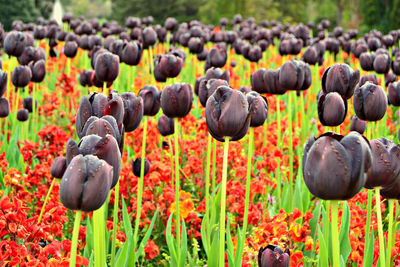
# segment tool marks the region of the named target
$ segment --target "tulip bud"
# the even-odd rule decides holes
[[[305,146],[303,157],[303,175],[305,183],[312,194],[317,197],[326,200],[346,200],[351,198],[359,192],[365,184],[366,178],[366,174],[370,167],[372,162],[372,156],[370,147],[367,141],[357,132],[352,131],[347,136],[343,136],[330,132],[326,133],[315,140],[313,136],[310,137]]]
[[[400,82],[395,82],[390,84],[389,83],[388,90],[388,97],[389,103],[393,105],[394,106],[400,106]]]
[[[7,98],[0,98],[0,118],[4,118],[8,116],[10,111],[10,107],[9,102]]]
[[[138,65],[142,57],[143,51],[142,44],[138,42],[134,41],[136,42],[131,42],[124,44],[121,55],[121,61],[131,66]]]
[[[42,58],[41,60],[37,61],[32,64],[29,64],[30,69],[31,67],[32,76],[31,81],[34,82],[39,83],[43,81],[45,77],[46,71],[45,66],[45,62]]]
[[[336,92],[332,92],[327,94],[321,91],[318,98],[318,115],[319,119],[324,126],[339,126],[344,120],[346,116],[347,112],[347,101],[340,95]]]
[[[200,38],[196,37],[193,37],[189,39],[188,44],[189,52],[194,54],[198,54],[202,52],[204,48],[204,44],[202,40]]]
[[[6,91],[7,87],[8,76],[7,72],[3,72],[0,68],[0,99]]]
[[[143,100],[144,110],[144,115],[151,116],[155,116],[158,112],[160,108],[160,93],[157,88],[157,87],[149,85],[146,85],[140,90],[139,95]]]
[[[387,105],[387,97],[385,93],[381,87],[377,85],[367,82],[363,86],[359,87],[355,90],[353,102],[355,112],[358,117],[363,120],[370,121],[377,121],[383,118],[384,114],[386,113]]]
[[[119,58],[118,56],[108,52],[105,52],[100,54],[96,57],[95,64],[95,74],[97,79],[102,82],[112,82],[117,78],[119,71]]]
[[[360,119],[355,115],[354,115],[351,120],[350,127],[350,131],[355,131],[361,134],[363,134],[365,132],[366,126],[366,121]]]
[[[28,85],[32,77],[32,73],[30,68],[27,66],[22,66],[20,65],[14,69],[11,76],[11,80],[13,84],[16,88],[23,88]]]
[[[159,119],[157,124],[157,128],[160,133],[162,136],[166,136],[174,134],[174,119],[168,117],[164,115],[162,115]]]
[[[91,79],[91,75],[92,77],[93,70],[82,70],[79,75],[79,81],[82,86],[91,86],[93,85]]]
[[[308,47],[307,47],[303,55],[302,60],[307,63],[311,65],[315,65],[319,60],[319,54],[317,49],[316,46],[310,46]]]
[[[252,91],[248,93],[247,92],[246,96],[249,106],[249,112],[251,117],[250,122],[250,127],[258,127],[264,124],[268,114],[268,104],[267,100],[258,93],[254,91]]]
[[[3,45],[4,49],[4,50],[9,56],[13,56],[17,57],[21,56],[23,52],[26,45],[26,34],[22,32],[12,31],[6,35]]]
[[[77,53],[78,45],[75,41],[69,41],[65,43],[64,48],[64,53],[66,57],[73,58],[75,57]]]
[[[377,54],[374,60],[373,65],[375,71],[380,74],[383,74],[388,72],[390,68],[391,60],[390,62],[390,57],[386,54]]]
[[[372,52],[372,53],[365,52],[361,54],[359,58],[360,62],[360,64],[363,70],[368,71],[372,71],[374,70],[374,66],[373,65],[375,57],[375,53]]]
[[[132,170],[134,174],[136,177],[140,177],[141,167],[141,159],[140,157],[133,161],[132,159]],[[144,175],[145,177],[148,173],[150,169],[150,162],[146,159],[145,158],[144,171]]]
[[[218,79],[211,79],[209,80],[205,79],[203,80],[202,80],[199,86],[199,90],[198,94],[201,105],[204,107],[206,106],[206,103],[209,97],[210,96],[214,93],[219,86],[229,86],[228,82],[226,80]]]
[[[246,98],[243,93],[225,86],[220,86],[208,99],[206,105],[206,121],[208,130],[213,137],[219,141],[223,142],[225,137],[231,137],[232,142],[238,140],[245,136],[250,125],[250,119],[249,106]]]
[[[164,26],[165,24],[165,28],[169,31],[174,31],[178,25],[178,23],[176,19],[172,17],[168,17],[165,21]]]
[[[281,267],[289,267],[290,259],[290,252],[288,248],[284,252],[280,247],[273,245],[268,245],[268,246],[264,248],[260,248],[258,256],[258,266],[261,267],[268,267],[272,266]]]
[[[102,160],[95,156],[91,155],[81,156],[83,155],[77,155],[72,160],[62,178],[60,186],[60,199],[62,203],[66,208],[74,210],[81,210],[87,212],[93,211],[99,209],[106,200],[111,187],[113,172],[113,168],[103,160]]]
[[[299,61],[291,60],[293,61],[288,61],[284,63],[280,69],[279,76],[279,82],[282,87],[283,88],[287,90],[298,90],[302,89],[305,79],[306,69],[305,65],[306,66],[303,62]]]
[[[362,76],[358,85],[359,87],[363,86],[366,82],[370,82],[374,84],[379,85],[378,82],[377,77],[373,74],[367,74]]]
[[[207,59],[206,59],[210,67],[216,67],[220,68],[224,66],[225,66],[227,58],[227,54],[226,50],[221,48],[217,46],[217,47],[212,48],[208,53],[207,55]]]
[[[159,55],[155,61],[154,62],[154,74],[157,81],[165,82],[167,77],[168,78],[173,78],[178,76],[182,69],[183,65],[183,59],[180,57],[170,53],[163,55]]]
[[[23,108],[28,110],[30,114],[33,110],[33,99],[30,95],[29,97],[23,99]],[[37,99],[35,99],[35,105],[36,109],[38,107],[37,103]]]
[[[325,93],[336,92],[343,96],[347,99],[351,98],[354,92],[354,89],[359,81],[360,73],[358,69],[354,71],[346,64],[335,64],[332,66],[327,68],[324,73],[322,79],[322,88]]]
[[[53,162],[51,166],[51,175],[56,178],[61,179],[63,176],[66,170],[67,166],[65,157],[56,157]]]
[[[127,132],[131,132],[135,130],[139,125],[143,117],[144,113],[144,106],[142,98],[138,97],[132,92],[122,93],[121,97],[123,101],[124,113],[123,123]]]
[[[19,110],[18,109],[17,116],[17,120],[21,122],[27,121],[29,117],[29,111],[27,109],[23,108]]]
[[[142,34],[143,42],[143,47],[145,48],[149,48],[147,47],[152,46],[156,43],[157,39],[157,35],[156,33],[152,27],[147,27],[143,30]]]
[[[182,118],[186,116],[190,111],[192,106],[193,98],[193,90],[189,84],[184,84],[174,83],[176,84],[166,86],[161,94],[161,107],[165,115],[171,118],[179,117]]]

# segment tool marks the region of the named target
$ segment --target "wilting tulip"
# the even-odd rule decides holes
[[[351,98],[354,92],[354,90],[358,82],[359,82],[360,74],[359,70],[354,71],[346,64],[335,64],[332,66],[327,68],[324,72],[322,79],[322,88],[325,93],[336,92],[343,96],[347,99]]]
[[[130,66],[138,65],[142,57],[143,51],[142,44],[138,42],[134,41],[135,42],[131,42],[124,44],[121,55],[121,61]]]
[[[18,88],[22,88],[28,85],[32,77],[32,73],[30,68],[27,66],[22,66],[20,65],[14,69],[11,76],[11,80],[14,86]]]
[[[65,56],[71,58],[75,57],[77,53],[78,45],[75,41],[69,41],[65,43],[64,48],[64,52]]]
[[[143,117],[144,113],[144,103],[141,97],[137,97],[133,92],[122,93],[121,97],[123,101],[124,113],[123,122],[125,129],[127,132],[131,132],[135,130],[139,125]]]
[[[4,118],[8,116],[10,111],[10,107],[9,102],[7,98],[0,98],[0,118]]]
[[[31,67],[32,78],[31,76],[31,81],[34,82],[39,83],[43,81],[45,77],[46,73],[45,65],[45,61],[43,59],[30,64],[29,65],[30,69]]]
[[[346,116],[347,112],[347,101],[341,95],[336,92],[333,92],[326,94],[322,91],[321,91],[318,98],[318,116],[321,123],[325,126],[339,126],[344,120]]]
[[[379,54],[377,54],[374,60],[373,65],[374,69],[377,73],[382,74],[387,73],[389,70],[391,65],[391,61],[389,56],[387,54],[383,53]]]
[[[226,64],[227,58],[227,54],[226,50],[218,46],[213,48],[208,52],[206,61],[207,61],[209,67],[216,67],[220,68],[224,66]]]
[[[95,62],[95,74],[97,79],[102,82],[112,82],[117,78],[119,71],[119,58],[118,56],[108,52],[104,52],[97,56]]]
[[[228,82],[226,80],[218,79],[211,79],[209,80],[205,79],[203,80],[202,80],[199,86],[199,93],[198,91],[199,100],[202,106],[205,107],[208,99],[216,90],[219,86],[229,86]]]
[[[141,167],[141,159],[139,156],[134,162],[132,159],[132,170],[134,174],[136,177],[140,177]],[[150,169],[150,162],[146,159],[145,158],[144,171],[144,176],[146,176]]]
[[[390,187],[395,184],[400,177],[400,145],[395,145],[392,141],[385,138],[375,139],[370,141],[371,149],[373,157],[373,161],[370,169],[367,174],[367,179],[365,185],[366,188],[371,189],[375,187]]]
[[[174,134],[174,120],[164,115],[162,115],[159,119],[157,124],[157,128],[160,133],[162,136],[166,136]]]
[[[23,108],[19,110],[18,109],[17,116],[17,120],[21,122],[27,121],[29,117],[29,111],[27,109]]]
[[[149,116],[155,116],[158,112],[160,108],[160,93],[156,86],[146,85],[140,91],[138,95],[139,96],[143,99],[144,111],[144,115]]]
[[[374,52],[368,53],[369,52],[365,52],[361,54],[359,58],[360,62],[360,64],[363,70],[368,71],[373,71],[374,69],[374,65],[373,65],[375,57],[375,53]]]
[[[378,82],[377,77],[373,74],[365,74],[367,75],[363,75],[360,80],[358,85],[359,87],[363,86],[366,82],[370,82],[374,84],[379,85]]]
[[[265,120],[267,119],[268,111],[268,104],[267,100],[258,93],[254,91],[252,91],[246,94],[246,96],[249,107],[249,112],[251,117],[250,122],[250,127],[258,127],[264,124]]]
[[[233,141],[238,140],[245,136],[250,125],[250,121],[251,117],[249,111],[249,106],[246,98],[244,94],[236,90],[234,90],[226,86],[221,86],[207,99],[206,110],[206,121],[208,130],[213,137],[219,141],[223,142],[225,137],[229,137]]]
[[[154,64],[154,74],[157,81],[164,82],[166,81],[166,78],[173,78],[178,76],[182,69],[183,65],[183,59],[179,56],[174,55],[174,54],[169,53],[164,55],[160,55],[155,59]]]
[[[258,266],[261,267],[288,267],[290,262],[290,252],[288,248],[284,251],[279,247],[274,245],[268,245],[268,246],[264,248],[260,248],[258,256]]]
[[[310,137],[305,146],[303,157],[303,175],[305,183],[312,194],[317,197],[326,200],[346,200],[351,198],[361,190],[365,183],[366,179],[366,174],[370,167],[372,162],[372,156],[370,147],[366,139],[357,132],[352,131],[347,136],[343,136],[330,132],[324,134],[315,140],[313,136]]]
[[[87,212],[93,211],[99,209],[106,200],[111,187],[113,174],[113,168],[103,160],[99,159],[98,157],[91,155],[81,156],[83,155],[77,155],[72,160],[62,178],[60,186],[60,199],[62,203],[66,208],[74,210],[81,210]]]
[[[50,172],[53,177],[60,179],[62,178],[66,170],[67,166],[65,157],[56,157],[52,163]]]
[[[7,34],[7,35],[4,40],[3,46],[5,51],[9,56],[13,56],[17,57],[21,56],[23,52],[26,45],[26,34],[22,32],[12,31]]]
[[[386,112],[387,106],[387,97],[385,93],[381,87],[377,85],[367,82],[362,86],[357,88],[354,93],[354,97],[353,101],[355,113],[360,119],[368,121],[377,121],[383,118],[383,117]]]
[[[355,131],[361,134],[363,134],[365,132],[366,128],[366,121],[359,119],[355,114],[351,119],[350,127],[350,131]]]
[[[388,97],[389,103],[393,105],[394,106],[400,106],[400,82],[395,82],[390,84],[389,83],[388,90]]]
[[[0,68],[0,99],[6,91],[7,87],[8,76],[7,72],[3,72]]]
[[[161,107],[165,115],[171,118],[175,118],[178,117],[182,118],[186,116],[190,111],[192,106],[193,98],[193,90],[189,84],[184,84],[174,83],[176,84],[166,86],[163,90],[161,94]]]

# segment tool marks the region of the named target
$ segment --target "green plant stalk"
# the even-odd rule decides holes
[[[366,248],[369,243],[370,237],[370,229],[371,217],[372,199],[372,190],[368,190],[367,207],[367,213],[366,224],[366,228],[364,240],[365,240],[364,247]],[[364,254],[364,263],[367,256],[365,252]]]
[[[339,201],[335,200],[331,200],[332,214],[332,225],[331,223],[332,229],[332,238],[333,258],[333,267],[340,267],[340,248],[339,244],[338,225],[338,207]]]
[[[69,266],[71,267],[75,267],[76,265],[77,246],[79,233],[79,229],[81,218],[82,211],[81,210],[77,210],[75,217],[73,229],[72,241],[71,248],[70,258],[70,262]]]
[[[281,151],[281,123],[280,104],[280,98],[277,94],[276,96],[276,100],[277,124],[277,146]],[[281,195],[281,172],[280,174],[281,162],[279,156],[277,159],[278,163],[277,170],[277,177],[276,175],[277,181],[277,193],[278,191],[276,202],[277,200],[277,206],[280,207]]]
[[[103,85],[103,94],[107,97],[108,97],[109,91],[108,92],[108,87],[106,82],[104,82]]]
[[[207,154],[206,179],[205,193],[206,197],[206,212],[207,224],[208,226],[209,220],[209,196],[210,178],[210,174],[211,154],[212,146],[211,148],[212,142],[212,138],[211,134],[208,133],[208,139]]]
[[[154,68],[153,63],[153,48],[151,45],[148,49],[149,54],[150,68],[151,68],[150,73],[150,83],[152,83],[153,79],[153,72],[154,74],[153,66]]]
[[[213,143],[213,161],[212,178],[212,192],[214,192],[216,185],[216,158],[217,146],[217,142],[214,138]]]
[[[379,244],[380,250],[379,258],[380,262],[380,266],[385,266],[385,255],[384,250],[385,248],[383,234],[382,217],[380,205],[380,188],[376,186],[375,191],[376,208],[378,227]]]
[[[393,220],[394,204],[395,200],[394,199],[390,199],[388,200],[389,204],[389,208],[388,231],[388,242],[387,249],[386,262],[386,266],[389,267],[391,266],[391,254],[393,239]]]
[[[176,238],[177,246],[176,244],[178,263],[180,260],[180,256],[181,258],[180,251],[181,242],[180,233],[180,224],[179,203],[179,189],[180,185],[179,174],[179,146],[178,142],[179,128],[178,130],[179,123],[178,118],[174,118],[174,137],[175,155],[174,153],[175,159],[175,189],[176,197],[175,195],[176,209]]]
[[[225,223],[226,201],[226,193],[227,175],[227,171],[229,144],[229,137],[225,137],[224,145],[223,164],[222,174],[221,189],[221,204],[220,219],[219,224],[220,228],[219,243],[219,267],[221,267],[225,266]]]
[[[104,215],[105,213],[104,211],[107,200],[100,208],[94,211],[93,212],[93,235],[94,253],[95,267],[104,267],[104,266],[106,262],[106,256],[105,241],[106,243],[105,234],[105,219]]]
[[[267,146],[266,145],[267,137],[267,123],[268,123],[266,119],[263,125],[263,147]]]
[[[45,208],[51,193],[55,183],[56,179],[57,178],[53,178],[53,179],[50,186],[48,191],[43,205],[38,219],[37,224],[39,224],[40,223],[45,210]]]
[[[135,223],[134,233],[133,240],[133,253],[135,253],[137,246],[138,239],[138,235],[140,220],[142,204],[143,183],[144,177],[144,170],[146,142],[147,130],[148,118],[149,117],[145,116],[143,117],[144,121],[142,143],[141,165],[139,181],[138,180],[137,205]]]
[[[70,76],[71,62],[71,58],[67,57],[66,72],[67,76]]]
[[[173,150],[172,145],[171,138],[172,137],[168,136],[168,140],[170,153],[170,162],[171,168],[170,166],[171,170],[171,184],[173,187],[174,183],[174,169],[173,154]]]
[[[165,52],[166,54],[169,50],[170,42],[170,33],[171,35],[170,31],[167,31],[167,40],[166,44],[167,46],[165,50],[166,50]]]
[[[325,210],[326,212],[323,224],[323,233],[327,249],[328,247],[329,249],[329,237],[328,239],[329,232],[329,228],[330,222],[329,218],[330,212],[330,202],[331,201],[327,200],[325,202]]]
[[[288,93],[288,118],[289,138],[289,182],[290,188],[289,186],[290,202],[290,207],[292,207],[293,203],[293,154],[293,139],[292,134],[293,136],[292,125],[292,95],[290,91]]]
[[[113,267],[115,266],[115,262],[116,242],[116,238],[118,219],[119,199],[119,181],[118,181],[115,187],[114,205],[113,216],[113,227],[112,238],[111,257],[111,266]]]

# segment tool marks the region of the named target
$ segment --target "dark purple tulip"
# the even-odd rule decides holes
[[[85,124],[85,125],[82,132],[82,137],[93,134],[101,137],[105,137],[106,135],[110,135],[114,137],[119,145],[120,141],[121,143],[121,135],[114,117],[107,115],[100,118],[93,116],[89,118]]]
[[[392,60],[392,69],[394,74],[399,75],[400,75],[400,58],[398,55],[394,60],[393,62]]]
[[[390,187],[398,181],[400,177],[400,145],[395,145],[392,141],[385,138],[375,139],[370,141],[371,149],[373,157],[373,161],[370,169],[367,174],[367,179],[365,185],[366,188],[371,189],[375,187]]]
[[[32,61],[34,57],[35,52],[35,48],[31,46],[26,46],[23,51],[23,52],[17,59],[19,63],[19,64],[24,65],[28,65],[28,63]]]
[[[28,85],[32,77],[32,74],[31,69],[27,66],[22,66],[20,65],[14,69],[11,76],[11,80],[14,86],[18,88],[22,88]]]
[[[223,142],[225,137],[229,137],[233,141],[239,140],[245,136],[250,125],[250,119],[249,106],[245,95],[239,91],[230,88],[226,86],[221,86],[207,99],[206,110],[206,121],[208,130],[213,137],[219,141]]]
[[[367,44],[368,42],[368,47],[371,51],[375,51],[379,48],[381,47],[381,42],[378,38],[374,37],[370,37],[372,38],[369,38]]]
[[[353,101],[355,113],[360,119],[368,121],[377,121],[383,118],[384,114],[386,113],[387,105],[387,97],[384,91],[380,86],[367,82],[362,87],[357,87],[354,93],[354,97]]]
[[[123,122],[125,129],[127,132],[131,132],[135,130],[139,125],[143,117],[143,110],[144,112],[143,106],[143,102],[142,98],[138,97],[132,92],[122,93],[121,97],[123,101],[124,113]]]
[[[104,115],[110,115],[114,117],[117,123],[118,127],[120,127],[123,122],[125,117],[124,110],[125,110],[124,103],[122,98],[116,91],[112,91],[109,95],[107,99],[107,103],[104,108]],[[92,105],[94,115],[96,111],[93,105],[92,103]],[[134,103],[129,103],[132,104]]]
[[[244,94],[246,95],[248,93],[252,92],[252,88],[250,86],[244,85],[246,86],[241,86],[238,90]]]
[[[147,27],[143,30],[142,34],[143,42],[143,47],[146,48],[147,48],[154,45],[156,43],[157,39],[157,34],[153,28],[151,27]]]
[[[82,70],[80,73],[79,77],[79,81],[82,86],[91,86],[93,85],[91,81],[91,77],[93,72],[93,70]]]
[[[321,91],[318,98],[318,116],[321,123],[325,126],[338,126],[343,123],[347,113],[347,101],[340,95],[336,92],[332,92],[327,94]]]
[[[167,30],[169,31],[173,31],[177,28],[178,24],[177,20],[176,19],[172,17],[168,17],[165,21],[164,25]]]
[[[375,57],[375,53],[374,52],[368,53],[370,52],[365,52],[361,54],[359,58],[360,62],[360,64],[363,70],[368,71],[372,71],[374,70],[374,66],[373,65]]]
[[[191,37],[188,42],[188,46],[190,53],[197,54],[201,53],[202,52],[204,48],[204,44],[201,38],[195,37]]]
[[[373,74],[367,74],[362,76],[358,85],[358,86],[362,86],[363,85],[367,82],[369,81],[370,82],[374,84],[379,85],[378,82],[377,77]]]
[[[126,18],[125,22],[125,26],[132,29],[132,28],[139,27],[141,25],[141,21],[140,18],[134,17],[129,17],[127,18]]]
[[[242,53],[245,58],[252,62],[258,62],[262,57],[262,52],[259,46],[256,46],[248,45],[242,49]]]
[[[108,52],[104,52],[97,56],[95,62],[95,71],[96,77],[99,81],[104,82],[113,82],[117,77],[119,73],[119,65],[120,61],[118,56]]]
[[[160,108],[160,93],[156,86],[146,85],[140,91],[138,95],[139,96],[143,99],[144,111],[144,115],[149,116],[155,116],[158,112]]]
[[[352,115],[350,126],[350,131],[355,131],[361,134],[363,134],[365,132],[366,126],[367,125],[366,121],[359,119],[355,114],[353,117]]]
[[[23,108],[19,110],[18,109],[17,116],[17,120],[21,122],[27,121],[29,117],[29,111],[27,109]]]
[[[182,118],[186,116],[190,111],[192,106],[193,98],[193,90],[189,84],[184,84],[174,83],[176,84],[166,86],[163,90],[161,94],[161,107],[165,115],[171,118],[175,118],[177,117]]]
[[[307,63],[311,65],[314,65],[319,62],[319,54],[317,49],[316,46],[310,46],[308,47],[307,47],[302,57],[302,60]]]
[[[208,52],[206,61],[207,61],[210,67],[217,67],[219,68],[224,67],[227,59],[227,54],[226,50],[217,46],[218,47],[214,47]]]
[[[269,86],[266,82],[265,77],[267,71],[263,68],[259,69],[253,73],[252,73],[250,78],[251,82],[251,86],[253,90],[261,94],[269,92],[268,91]]]
[[[346,136],[343,136],[330,132],[324,134],[315,140],[312,135],[308,140],[305,146],[303,157],[303,175],[305,183],[312,194],[317,197],[326,200],[346,200],[351,198],[361,190],[365,183],[366,179],[366,174],[372,163],[372,155],[370,147],[365,138],[357,132],[353,131]]]
[[[159,119],[157,124],[157,128],[160,133],[162,136],[166,136],[174,134],[174,119],[168,117],[164,115],[162,115]]]
[[[155,74],[154,74],[157,81],[165,81],[166,79],[164,80],[160,78],[174,78],[178,76],[182,69],[184,60],[180,57],[170,53],[167,54],[161,55],[160,54],[154,62],[154,70]],[[158,76],[159,73],[160,76]],[[157,71],[157,75],[156,74]]]
[[[89,37],[87,35],[83,35],[79,37],[78,43],[79,47],[85,50],[89,50]]]
[[[249,106],[249,112],[251,117],[250,122],[250,127],[258,127],[264,124],[265,120],[267,119],[268,111],[268,104],[267,100],[258,93],[254,91],[252,91],[248,93],[247,92],[246,96]]]
[[[268,246],[264,248],[260,248],[258,256],[258,266],[261,267],[289,267],[290,259],[290,252],[288,248],[284,251],[279,247],[274,245],[268,245]]]
[[[93,211],[99,209],[106,200],[111,187],[113,172],[113,168],[103,160],[102,160],[95,156],[91,155],[81,156],[83,155],[77,155],[72,160],[62,178],[60,186],[60,199],[62,203],[66,208],[74,210],[81,210],[87,212]]]
[[[141,167],[141,158],[139,157],[135,159],[137,160],[132,161],[132,169],[133,173],[136,177],[140,177]],[[148,173],[150,169],[150,162],[146,159],[145,158],[144,169],[144,175],[145,177]]]
[[[9,102],[7,98],[0,98],[0,118],[4,118],[8,116],[10,111],[10,107]]]
[[[77,113],[76,118],[75,124],[78,137],[81,138],[83,137],[83,130],[84,126],[89,118],[94,114],[92,110],[92,104],[91,104],[86,96],[82,96]],[[100,116],[96,116],[101,118],[104,114],[104,107],[103,109],[103,114]]]
[[[33,110],[33,98],[30,96],[23,99],[23,108],[28,110],[30,114]],[[35,106],[37,109],[37,99],[35,99]]]
[[[67,57],[71,58],[75,57],[77,53],[78,45],[75,41],[69,41],[65,43],[64,48],[64,53],[66,56]]]
[[[205,78],[208,80],[213,79],[219,79],[226,80],[229,84],[230,78],[230,74],[228,70],[223,71],[223,70],[219,68],[211,67],[206,72]]]
[[[396,81],[397,80],[397,76],[392,72],[391,71],[387,72],[384,76],[385,81],[385,85],[386,87],[390,84]]]
[[[279,82],[282,88],[286,90],[300,90],[303,88],[304,82],[306,78],[306,67],[305,63],[301,61],[292,60],[284,63],[280,69],[279,74]]]
[[[45,61],[43,59],[30,64],[29,63],[29,67],[31,68],[32,75],[31,80],[33,82],[39,83],[43,81],[45,77],[46,73],[45,65]]]
[[[53,162],[51,166],[51,175],[56,178],[61,179],[63,176],[66,170],[67,166],[65,157],[56,157]]]
[[[7,72],[3,72],[0,68],[0,99],[6,91],[7,87],[8,76]]]
[[[207,49],[204,47],[202,51],[202,52],[197,54],[197,58],[199,61],[203,61],[206,60],[208,53]]]
[[[194,91],[196,95],[198,95],[199,89],[199,88],[201,81],[206,79],[206,77],[204,76],[197,78],[195,82]]]
[[[142,57],[143,51],[142,44],[136,41],[135,41],[124,44],[124,45],[121,56],[121,61],[130,66],[138,65]]]
[[[4,50],[9,56],[13,56],[17,57],[21,56],[23,52],[26,45],[27,38],[25,33],[21,32],[14,31],[10,31],[6,36],[3,44]]]
[[[347,64],[335,64],[332,66],[327,68],[324,72],[322,79],[322,88],[325,93],[336,92],[343,96],[347,99],[351,98],[354,92],[354,90],[360,78],[360,70],[353,71]]]
[[[400,106],[400,82],[394,82],[390,84],[389,83],[388,90],[388,99],[389,103],[393,105],[394,106]]]
[[[388,35],[383,36],[382,41],[386,47],[390,47],[394,45],[395,43],[395,41],[392,35],[388,34]]]
[[[383,74],[388,72],[390,68],[391,62],[390,57],[386,54],[377,54],[374,60],[373,65],[375,71],[380,74]]]
[[[211,79],[209,80],[205,79],[200,82],[198,94],[199,98],[199,100],[202,106],[205,107],[208,99],[216,90],[219,86],[229,86],[228,82],[226,80],[218,79]]]

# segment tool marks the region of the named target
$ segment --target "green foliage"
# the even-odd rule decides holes
[[[16,20],[20,20],[26,23],[35,21],[37,17],[41,15],[39,11],[36,6],[35,0],[22,0],[14,1],[4,0],[0,0],[0,21],[4,26],[5,30],[10,30],[12,22]]]
[[[396,29],[400,28],[400,19],[398,13],[400,6],[400,0],[362,0],[360,6],[363,19],[361,26],[362,32],[366,32],[373,28],[377,29],[386,33],[392,29]]]

